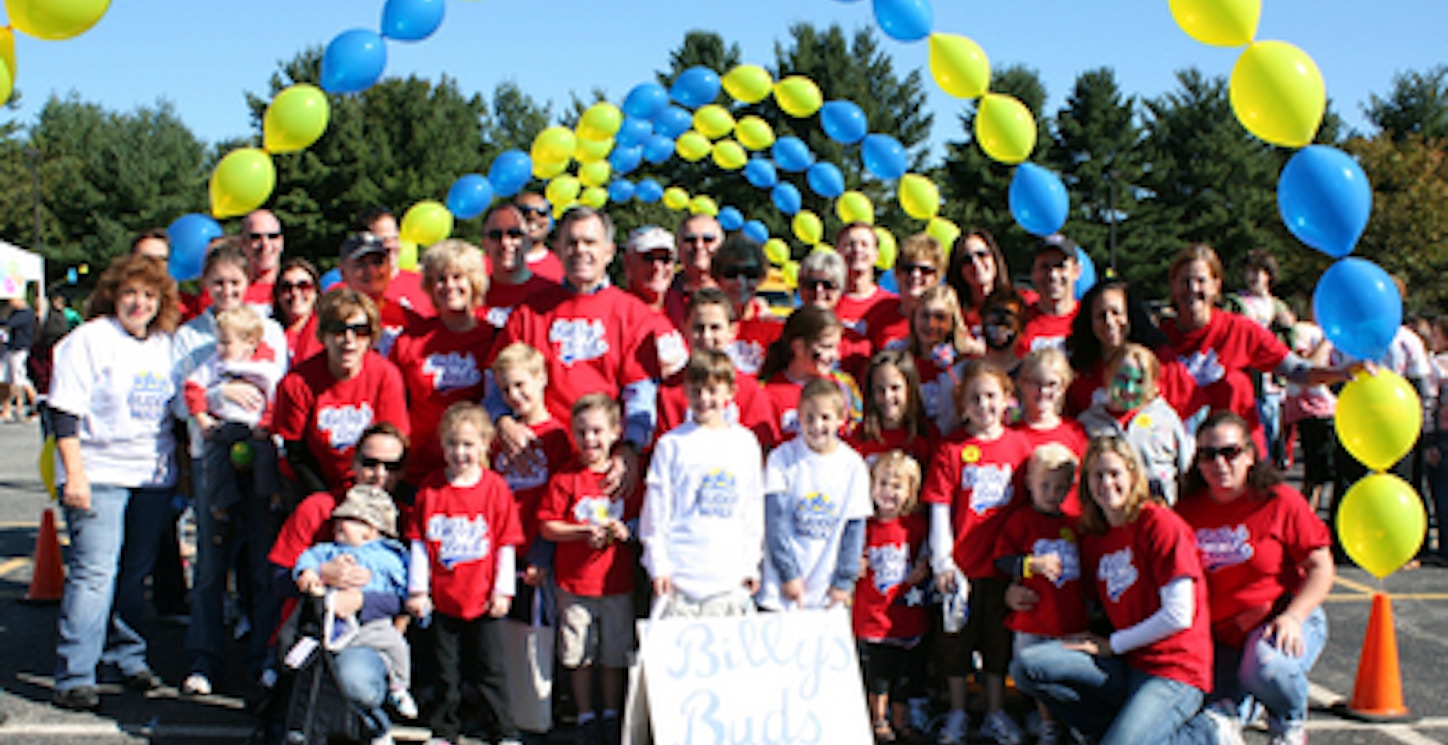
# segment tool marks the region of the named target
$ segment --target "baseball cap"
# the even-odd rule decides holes
[[[1072,240],[1059,233],[1055,233],[1044,237],[1036,244],[1033,250],[1033,256],[1049,250],[1061,251],[1069,259],[1076,259],[1077,244]]]
[[[676,249],[674,237],[670,232],[662,228],[650,225],[637,228],[631,231],[625,245],[626,249],[638,253],[647,253],[658,250],[668,250],[671,256],[675,255]]]
[[[332,517],[356,519],[372,526],[385,535],[395,538],[396,530],[397,509],[391,497],[382,489],[369,485],[357,485],[349,489],[343,502],[333,510]]]
[[[356,259],[371,253],[386,252],[387,248],[382,239],[370,232],[360,232],[349,235],[342,243],[339,252],[340,258],[344,260],[351,259]]]

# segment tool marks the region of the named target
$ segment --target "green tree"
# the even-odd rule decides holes
[[[1443,140],[1412,133],[1399,139],[1392,130],[1386,130],[1373,137],[1352,139],[1345,148],[1359,159],[1371,182],[1374,194],[1373,211],[1367,228],[1354,253],[1378,263],[1387,270],[1405,279],[1409,291],[1404,303],[1409,310],[1437,314],[1448,311],[1448,288],[1441,279],[1448,271],[1448,151]]]
[[[538,133],[549,126],[552,118],[552,104],[540,105],[513,82],[504,82],[495,87],[490,111],[484,125],[484,139],[490,147],[489,160],[497,153],[512,149],[528,152],[534,139]]]
[[[1400,142],[1417,133],[1431,139],[1448,139],[1448,65],[1439,65],[1425,72],[1407,71],[1394,76],[1391,91],[1384,98],[1372,93],[1363,111],[1370,122],[1382,132]]]

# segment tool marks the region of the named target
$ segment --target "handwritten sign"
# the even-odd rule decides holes
[[[640,688],[646,688],[647,710],[654,742],[663,745],[825,744],[866,745],[873,742],[848,614],[841,610],[760,614],[740,617],[652,621],[640,650]]]

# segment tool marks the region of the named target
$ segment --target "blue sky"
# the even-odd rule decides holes
[[[323,45],[343,29],[378,26],[383,0],[116,0],[103,20],[86,35],[59,43],[17,38],[17,85],[25,97],[21,110],[1,114],[28,124],[48,96],[77,92],[82,99],[122,111],[168,99],[191,129],[208,142],[249,132],[243,91],[263,92],[277,63],[309,45]],[[583,96],[597,86],[618,102],[631,87],[667,66],[668,55],[689,29],[710,29],[739,44],[745,61],[769,66],[776,41],[785,40],[791,23],[839,24],[848,31],[875,24],[869,0],[737,0],[709,3],[674,0],[449,0],[444,25],[424,42],[390,45],[388,74],[451,75],[465,91],[489,94],[500,81],[511,80],[535,97],[563,109],[571,91]],[[1059,107],[1079,71],[1102,66],[1113,66],[1125,91],[1153,97],[1173,88],[1173,72],[1193,64],[1210,74],[1229,74],[1239,50],[1208,47],[1189,38],[1173,23],[1166,0],[935,0],[935,31],[969,35],[987,51],[994,66],[1020,62],[1039,70],[1048,89],[1048,111]],[[1341,0],[1265,0],[1258,39],[1285,39],[1305,49],[1324,71],[1329,96],[1352,127],[1365,127],[1360,108],[1370,94],[1387,92],[1394,72],[1426,69],[1448,61],[1442,34],[1448,26],[1448,4],[1440,0],[1392,0],[1382,3]],[[937,118],[932,142],[960,139],[960,103],[929,82],[929,105]],[[898,70],[920,69],[929,78],[927,44],[906,44],[881,37]]]

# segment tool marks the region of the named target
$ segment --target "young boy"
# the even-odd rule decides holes
[[[561,663],[570,673],[582,743],[618,742],[625,670],[634,641],[634,614],[632,598],[636,560],[632,546],[626,545],[634,535],[628,524],[637,520],[640,498],[638,490],[621,496],[610,496],[604,484],[614,446],[622,436],[621,409],[617,401],[598,393],[583,396],[572,407],[572,429],[579,457],[551,479],[538,515],[542,537],[555,543],[554,575],[558,584],[559,650]],[[593,700],[592,681],[595,663],[602,666],[602,721],[597,717]]]
[[[485,411],[475,403],[461,402],[450,406],[443,417],[439,432],[447,468],[426,478],[416,495],[413,522],[405,535],[411,541],[407,610],[417,618],[432,616],[434,655],[439,681],[439,699],[427,723],[439,743],[455,742],[461,728],[461,686],[464,669],[476,683],[485,705],[491,710],[500,743],[517,743],[518,731],[512,718],[504,676],[502,627],[498,621],[508,614],[515,588],[515,550],[523,541],[516,505],[503,479],[487,468],[487,453],[494,431]]]
[[[765,469],[767,551],[758,603],[765,610],[824,608],[847,602],[852,596],[863,550],[866,520],[873,512],[868,469],[860,455],[839,440],[839,431],[847,417],[845,395],[831,380],[815,379],[805,385],[798,404],[800,437],[786,442],[770,454]]]
[[[397,511],[392,499],[386,492],[374,486],[360,485],[351,488],[332,514],[335,541],[316,544],[303,552],[293,567],[293,577],[301,593],[322,593],[326,589],[320,575],[320,566],[345,554],[370,572],[370,581],[360,590],[365,594],[388,594],[403,600],[407,597],[406,550],[395,540]],[[417,707],[410,694],[410,651],[402,632],[389,615],[375,618],[354,617],[345,619],[349,631],[342,637],[328,640],[329,647],[335,649],[356,645],[374,649],[381,655],[388,669],[389,698],[399,714],[410,719],[417,717]]]
[[[758,587],[764,528],[764,508],[760,445],[754,435],[742,426],[728,421],[724,412],[736,393],[734,365],[722,351],[700,350],[693,353],[683,375],[692,419],[659,439],[648,472],[639,532],[644,548],[643,563],[651,578],[656,602],[665,604],[661,616],[725,616],[753,612],[752,596]]]

